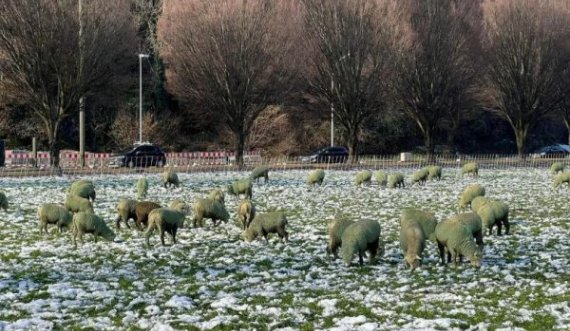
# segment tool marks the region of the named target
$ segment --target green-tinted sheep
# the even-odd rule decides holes
[[[264,178],[264,183],[267,183],[269,179],[268,174],[269,170],[270,170],[268,166],[260,165],[262,166],[258,166],[252,170],[252,174],[251,172],[250,177],[251,180],[255,180],[257,182],[259,178]]]
[[[238,218],[238,219],[242,225],[244,231],[248,228],[252,221],[255,217],[256,212],[255,207],[252,202],[252,201],[248,199],[243,199],[239,204],[237,208],[236,214]]]
[[[372,173],[370,171],[366,170],[365,170],[357,173],[355,177],[355,185],[358,186],[365,183],[370,183],[372,177]]]
[[[342,235],[347,227],[355,222],[350,220],[340,218],[328,222],[327,227],[327,231],[329,239],[327,249],[327,254],[333,254],[334,258],[338,258],[338,249],[342,244]]]
[[[428,176],[428,180],[432,180],[437,179],[438,181],[441,180],[442,174],[442,167],[433,165],[428,167],[429,174]]]
[[[49,203],[45,203],[40,206],[37,211],[37,215],[39,220],[40,235],[44,230],[47,234],[47,224],[53,224],[57,225],[59,233],[61,233],[64,227],[69,227],[72,223],[72,219],[73,215],[63,206]]]
[[[120,229],[120,221],[124,222],[127,227],[130,228],[128,221],[130,219],[136,220],[136,207],[137,201],[130,199],[120,199],[116,207],[117,217],[115,223],[117,229]]]
[[[225,205],[225,196],[224,192],[220,189],[213,189],[209,194],[207,198],[213,200],[215,200],[219,202],[223,205]]]
[[[243,235],[245,240],[250,243],[260,235],[262,235],[265,239],[268,243],[268,235],[271,233],[277,233],[282,242],[288,242],[288,234],[285,228],[288,223],[287,219],[283,212],[274,211],[276,212],[269,212],[261,214],[257,214],[245,231]]]
[[[370,263],[373,263],[380,246],[380,233],[381,231],[379,223],[375,221],[363,220],[350,225],[347,227],[341,237],[342,246],[341,247],[341,255],[346,266],[350,266],[354,254],[358,254],[360,267],[363,265],[363,258],[366,251],[368,251]]]
[[[435,228],[437,224],[437,220],[434,213],[413,208],[406,208],[401,211],[400,217],[400,225],[402,226],[409,222],[418,223],[424,233],[426,239],[431,241],[436,242],[435,237]]]
[[[485,188],[482,186],[478,184],[473,184],[465,188],[460,197],[459,204],[459,208],[462,209],[466,209],[470,204],[473,199],[479,196],[484,196],[485,194]]]
[[[451,219],[461,223],[466,227],[473,236],[477,245],[478,245],[481,250],[483,249],[483,226],[481,218],[474,212],[468,213],[463,213],[455,215]]]
[[[253,184],[251,180],[252,179],[246,178],[248,179],[244,179],[236,181],[235,181],[227,186],[227,190],[228,194],[233,195],[235,195],[239,197],[243,193],[247,199],[252,199],[252,191]]]
[[[467,163],[461,167],[461,173],[462,177],[464,174],[472,174],[474,178],[478,178],[478,164],[474,162],[469,162],[471,163]]]
[[[401,188],[405,187],[404,176],[402,173],[393,173],[389,175],[387,180],[388,182],[388,187],[391,188],[397,188],[395,187]]]
[[[178,229],[183,227],[185,218],[187,214],[185,211],[176,210],[171,208],[158,208],[151,211],[148,217],[148,226],[145,235],[147,246],[150,246],[149,239],[155,229],[158,229],[160,235],[161,243],[164,247],[165,244],[164,237],[165,232],[167,232],[171,235],[173,244],[176,244],[176,234]]]
[[[448,219],[439,223],[436,227],[436,238],[438,245],[439,253],[442,264],[446,264],[445,256],[447,251],[447,261],[453,261],[457,267],[461,254],[462,255],[469,259],[472,265],[478,267],[481,265],[482,253],[481,249],[475,243],[472,234],[468,228],[460,222],[452,219]]]
[[[94,185],[91,181],[85,180],[78,180],[73,182],[70,187],[68,193],[70,195],[75,195],[89,200],[94,201],[96,197],[96,194]]]
[[[412,177],[412,185],[415,185],[413,184],[418,183],[420,186],[426,183],[427,179],[429,175],[429,171],[428,168],[422,168],[415,172]]]
[[[136,220],[135,221],[137,229],[142,231],[144,226],[148,226],[148,216],[152,210],[162,207],[157,203],[149,201],[143,201],[137,203],[135,207]]]
[[[93,234],[96,242],[99,235],[108,241],[113,241],[116,235],[106,224],[104,220],[100,217],[92,213],[78,212],[73,216],[72,235],[73,242],[75,247],[77,247],[76,237],[79,237],[80,242],[84,243],[82,238],[85,233],[89,233]]]
[[[323,185],[322,184],[325,178],[325,174],[324,170],[320,169],[315,169],[309,173],[307,180],[307,184],[311,186],[315,184]]]
[[[481,219],[483,228],[488,230],[488,234],[491,235],[492,233],[492,228],[497,224],[497,235],[501,236],[502,227],[505,226],[505,234],[509,234],[510,225],[508,219],[509,214],[509,210],[508,206],[504,203],[500,201],[492,200],[488,200],[488,202],[479,206],[475,211]]]
[[[74,213],[81,212],[85,212],[94,213],[93,207],[91,202],[87,199],[76,195],[67,195],[66,200],[64,206],[70,211]]]
[[[187,212],[190,209],[188,204],[184,201],[180,199],[175,199],[169,204],[169,208],[183,212]]]
[[[410,267],[412,272],[421,265],[423,251],[425,247],[426,237],[423,230],[417,222],[409,221],[410,222],[401,223],[400,234],[400,247],[404,255],[404,262],[406,267]]]
[[[553,186],[555,189],[561,186],[563,183],[567,183],[569,188],[570,186],[570,171],[566,172],[564,172],[557,175],[554,180],[553,182]]]
[[[8,206],[8,200],[5,194],[6,193],[4,193],[0,191],[0,209],[4,209],[5,212],[7,212]]]
[[[137,180],[136,184],[137,196],[138,199],[142,199],[146,198],[148,190],[148,185],[149,187],[148,181],[145,177],[141,177]]]
[[[382,171],[378,171],[376,172],[375,173],[375,177],[376,181],[380,186],[385,187],[387,184],[387,177],[388,177],[386,173]]]
[[[565,168],[564,164],[563,164],[560,162],[556,162],[551,165],[550,170],[552,174],[556,174],[560,172],[563,172]]]
[[[174,186],[175,188],[179,187],[180,183],[179,179],[177,174],[172,167],[168,167],[162,174],[163,185],[165,188]]]
[[[219,202],[215,200],[207,199],[197,199],[192,207],[193,213],[193,226],[195,227],[199,224],[202,228],[204,225],[203,219],[208,218],[212,219],[214,226],[218,225],[217,221],[222,221],[226,223],[229,219],[229,214],[226,209],[224,205]]]

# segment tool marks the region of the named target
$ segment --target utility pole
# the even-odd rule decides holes
[[[79,155],[80,167],[85,167],[85,104],[84,100],[83,91],[81,91],[82,95],[80,96],[79,103]],[[82,8],[82,0],[78,0],[79,24],[79,54],[80,60],[79,69],[80,85],[84,84],[83,83],[83,67],[84,63],[83,56],[83,31]]]
[[[143,142],[142,138],[143,122],[142,118],[143,114],[142,110],[143,106],[142,91],[142,58],[147,58],[150,56],[147,54],[138,54],[139,60],[139,143]]]
[[[333,95],[333,97],[331,100],[330,106],[331,112],[331,132],[330,130],[331,147],[335,146],[334,145],[334,101],[333,103],[334,97],[334,81],[332,77],[331,80],[331,95]]]

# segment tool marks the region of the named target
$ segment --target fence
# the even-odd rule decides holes
[[[521,161],[517,155],[436,155],[434,162],[428,162],[426,155],[406,155],[405,162],[400,155],[368,155],[360,156],[356,162],[343,162],[339,159],[329,159],[322,163],[302,162],[300,157],[283,156],[279,157],[264,157],[258,152],[249,152],[244,154],[244,165],[243,170],[249,170],[258,165],[268,165],[272,170],[304,169],[319,168],[341,170],[366,169],[372,170],[389,169],[393,170],[404,169],[416,169],[427,165],[436,164],[446,168],[457,168],[468,162],[477,162],[480,169],[539,168],[548,168],[555,162],[560,162],[570,169],[570,157],[543,157],[533,154],[527,155],[525,159]],[[7,167],[0,169],[0,176],[38,176],[96,174],[124,174],[155,173],[164,171],[159,167],[130,168],[122,167],[116,167],[112,165],[112,155],[108,153],[86,153],[86,167],[80,167],[77,151],[61,151],[60,156],[60,168],[49,167],[49,155],[45,152],[38,152],[38,166],[33,168],[29,153],[12,153],[7,152]],[[182,153],[167,153],[167,164],[172,165],[179,173],[192,172],[234,171],[240,169],[235,163],[235,156],[230,152],[182,152]]]

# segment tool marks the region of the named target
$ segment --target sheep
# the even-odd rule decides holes
[[[244,179],[236,181],[235,181],[227,186],[227,190],[228,194],[233,195],[235,195],[239,197],[240,194],[244,194],[246,198],[251,199],[252,199],[252,189],[253,185],[251,179],[247,178],[248,179]]]
[[[148,181],[145,177],[141,177],[137,180],[136,185],[137,195],[137,199],[142,199],[146,198],[148,190],[148,185],[149,187]]]
[[[257,182],[262,176],[264,179],[264,183],[267,183],[269,179],[268,175],[269,169],[269,168],[270,167],[261,165],[262,166],[258,166],[252,170],[252,172],[249,178],[256,181]]]
[[[406,267],[410,266],[411,272],[421,265],[422,254],[425,247],[426,236],[425,236],[424,232],[418,222],[408,221],[410,222],[401,223],[400,236],[400,247],[404,254],[404,262]]]
[[[561,162],[556,162],[551,165],[550,170],[552,174],[556,174],[560,172],[563,172],[565,167]]]
[[[86,199],[88,199],[94,202],[96,197],[95,187],[91,181],[83,180],[79,180],[72,183],[68,191],[69,196],[70,195],[74,195],[82,197]]]
[[[416,182],[417,183],[421,186],[421,185],[425,184],[426,181],[429,175],[429,171],[428,168],[422,168],[415,172],[412,177],[412,184],[413,186]]]
[[[219,202],[223,205],[225,205],[225,196],[224,192],[220,189],[213,189],[209,194],[207,198],[210,199],[215,200]]]
[[[4,193],[0,191],[0,207],[2,210],[3,208],[5,212],[7,212],[8,206],[8,201],[6,196],[5,193]]]
[[[473,212],[463,213],[454,215],[451,219],[461,223],[466,227],[473,236],[477,245],[478,245],[480,249],[483,249],[483,227],[481,218],[477,214]]]
[[[401,187],[405,187],[404,179],[404,175],[401,173],[393,173],[389,175],[387,180],[388,182],[388,187],[391,188]]]
[[[359,172],[358,172],[355,177],[355,185],[358,186],[364,183],[370,183],[372,177],[372,173],[370,171],[366,170],[363,171]]]
[[[135,207],[135,211],[136,217],[135,222],[137,229],[142,230],[143,226],[147,226],[148,222],[148,217],[149,213],[153,210],[161,207],[160,205],[154,202],[148,201],[141,201],[143,202],[138,202]]]
[[[500,201],[492,200],[487,200],[486,203],[480,203],[480,201],[477,201],[476,209],[474,210],[481,219],[483,229],[488,229],[488,234],[491,235],[492,233],[492,228],[497,224],[497,235],[501,237],[502,228],[504,225],[505,229],[505,234],[508,235],[509,233],[510,225],[508,220],[509,210],[508,206],[504,203]]]
[[[148,216],[148,226],[145,235],[147,246],[150,246],[149,239],[156,228],[160,234],[161,244],[165,246],[164,237],[165,232],[168,232],[172,237],[172,243],[176,244],[176,234],[178,229],[183,227],[184,220],[187,215],[186,211],[183,211],[170,208],[159,208],[152,210]]]
[[[442,167],[433,165],[431,166],[429,166],[428,169],[429,174],[428,176],[428,180],[432,180],[437,179],[438,181],[441,180],[442,174]]]
[[[352,258],[355,253],[358,253],[360,266],[363,266],[363,258],[365,251],[369,251],[369,260],[371,264],[374,260],[380,247],[380,234],[381,230],[378,222],[369,220],[362,220],[348,226],[343,233],[341,237],[342,246],[341,247],[341,255],[346,266],[350,266]]]
[[[175,199],[169,204],[169,208],[180,211],[186,211],[190,208],[189,207],[187,204],[187,203],[180,199]]]
[[[387,176],[385,172],[381,171],[377,171],[376,173],[375,171],[375,176],[376,181],[380,186],[385,187],[387,184]]]
[[[78,212],[73,216],[72,235],[73,242],[75,247],[77,247],[76,237],[79,237],[80,242],[84,243],[82,238],[84,233],[89,233],[93,234],[96,243],[99,235],[108,241],[113,241],[116,235],[107,225],[103,219],[103,218],[92,213]]]
[[[435,242],[435,228],[437,224],[437,220],[432,212],[425,211],[413,208],[406,208],[401,211],[400,217],[400,223],[401,227],[408,223],[418,223],[424,233],[426,239]]]
[[[136,214],[135,210],[137,202],[136,200],[128,199],[120,199],[116,207],[116,210],[118,215],[115,222],[116,228],[120,230],[120,222],[123,221],[129,230],[130,228],[128,221],[130,219],[136,220]]]
[[[224,205],[219,202],[215,200],[207,199],[197,199],[193,205],[192,210],[194,215],[193,220],[193,226],[196,227],[198,222],[202,228],[204,226],[203,221],[204,218],[209,218],[213,220],[214,226],[218,225],[217,220],[223,221],[226,223],[229,219],[229,214],[226,209]]]
[[[329,239],[326,252],[329,256],[332,252],[334,259],[338,258],[338,249],[342,244],[342,235],[348,226],[355,222],[350,220],[344,219],[335,219],[327,223],[327,230]]]
[[[255,217],[255,213],[256,213],[255,207],[252,202],[248,199],[243,199],[239,204],[237,208],[236,214],[238,218],[238,219],[242,225],[244,231],[248,228],[252,221]]]
[[[467,163],[461,167],[461,175],[467,174],[471,173],[472,174],[474,178],[478,178],[478,167],[477,163],[473,162],[469,162],[471,163]]]
[[[47,224],[56,224],[60,233],[61,233],[64,227],[69,227],[72,222],[72,214],[63,206],[55,204],[49,203],[45,203],[40,206],[37,211],[37,215],[39,220],[40,235],[45,231],[47,234]]]
[[[553,183],[553,185],[555,189],[559,187],[564,183],[568,183],[568,187],[570,187],[570,171],[566,171],[568,172],[563,172],[557,175],[554,180]]]
[[[480,268],[482,256],[482,251],[476,244],[473,239],[473,236],[469,229],[462,223],[452,219],[448,219],[437,224],[435,233],[438,246],[439,254],[443,265],[446,265],[445,253],[447,252],[448,261],[453,260],[455,266],[457,266],[460,256],[462,255],[469,259],[472,265]]]
[[[466,187],[460,196],[459,204],[459,208],[463,210],[467,208],[468,205],[470,205],[471,201],[476,197],[485,195],[485,188],[482,186],[478,184],[474,184],[467,187]]]
[[[307,180],[307,185],[312,186],[316,184],[322,185],[323,182],[325,177],[325,173],[324,170],[320,169],[315,169],[309,173]]]
[[[245,231],[243,235],[245,240],[249,242],[253,241],[257,236],[262,235],[268,244],[268,233],[277,233],[283,243],[288,241],[288,234],[285,228],[288,223],[286,216],[283,212],[274,211],[261,214],[257,214]]]
[[[168,167],[162,174],[163,185],[165,188],[174,186],[174,187],[178,188],[180,184],[179,179],[177,174],[172,167]]]
[[[74,213],[81,212],[85,212],[94,213],[93,207],[91,202],[87,199],[79,196],[73,195],[67,195],[66,200],[64,206],[70,211]]]

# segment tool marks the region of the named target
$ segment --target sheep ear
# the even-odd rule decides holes
[[[421,257],[418,255],[416,255],[415,259],[418,260],[420,260],[421,262]]]

